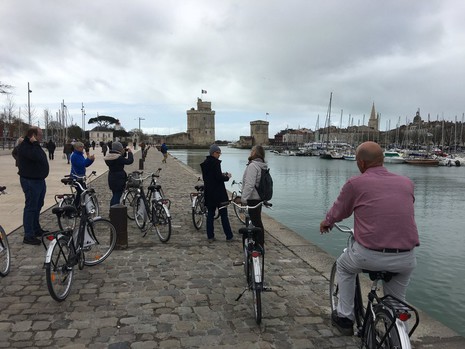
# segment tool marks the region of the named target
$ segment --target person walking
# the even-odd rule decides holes
[[[127,174],[124,170],[124,166],[127,165],[132,164],[134,160],[132,150],[130,149],[125,150],[120,142],[112,142],[112,147],[110,151],[104,158],[105,162],[109,168],[108,179],[108,183],[113,195],[110,202],[110,206],[120,203],[120,200],[124,190],[127,178]],[[127,157],[124,155],[127,154]]]
[[[161,146],[160,151],[161,151],[163,155],[163,159],[162,162],[165,163],[167,162],[168,152],[168,148],[165,142],[163,142],[163,144]]]
[[[102,152],[104,157],[105,157],[108,150],[108,147],[106,143],[102,142],[101,145]]]
[[[409,283],[411,274],[416,266],[416,258],[414,252],[414,248],[419,245],[419,238],[414,215],[414,184],[409,178],[389,172],[383,165],[384,157],[381,147],[376,142],[364,142],[356,149],[356,161],[361,174],[350,178],[343,186],[338,197],[324,219],[320,224],[320,233],[328,233],[334,224],[354,214],[354,235],[351,247],[346,249],[337,260],[337,278],[339,286],[339,301],[336,309],[331,315],[332,324],[344,335],[353,335],[355,282],[356,275],[364,269],[373,271],[380,270],[396,273],[388,283],[383,283],[384,292],[405,301],[407,287]]]
[[[49,173],[49,164],[45,152],[40,145],[43,135],[42,130],[38,127],[33,127],[28,130],[24,139],[19,145],[17,153],[18,161],[18,173],[20,177],[20,183],[25,196],[25,205],[23,213],[23,221],[24,233],[23,244],[40,245],[41,241],[38,237],[42,236],[46,231],[42,229],[39,221],[41,208],[43,207],[46,190],[46,184],[45,180]]]
[[[216,144],[212,144],[209,151],[209,155],[200,166],[201,167],[204,184],[205,205],[207,208],[207,222],[206,226],[208,243],[215,241],[214,228],[214,217],[216,209],[219,209],[223,230],[227,241],[232,241],[233,235],[228,217],[227,206],[229,201],[224,182],[229,181],[231,174],[227,173],[222,173],[221,168],[221,160],[219,160],[221,153],[220,147]]]
[[[49,142],[46,143],[46,147],[48,151],[49,155],[49,160],[54,160],[54,153],[56,148],[56,144],[54,143],[52,139],[50,139]]]
[[[86,184],[82,177],[84,177],[86,173],[86,168],[93,164],[95,159],[94,155],[87,156],[87,158],[84,157],[84,144],[81,142],[76,142],[74,145],[74,150],[70,158],[71,164],[71,169],[70,173],[71,177],[76,179],[80,182],[84,189],[86,189]],[[79,209],[80,205],[80,199],[82,191],[78,185],[76,188],[76,194],[74,202],[74,206]]]
[[[65,144],[63,148],[63,153],[65,154],[67,161],[68,164],[70,164],[70,157],[74,150],[73,143],[68,140]]]
[[[241,202],[243,205],[254,206],[258,204],[262,201],[256,189],[260,182],[261,174],[262,169],[267,170],[267,165],[265,162],[265,152],[263,146],[257,145],[252,148],[248,161],[249,161],[243,174],[241,196]],[[264,228],[261,217],[262,207],[261,206],[249,210],[250,219],[252,224],[256,227],[261,228],[261,233],[257,235],[257,242],[264,248]]]

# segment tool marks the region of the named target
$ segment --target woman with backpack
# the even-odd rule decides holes
[[[260,203],[262,200],[257,190],[260,183],[262,170],[268,170],[267,165],[264,160],[265,158],[265,151],[263,147],[259,145],[255,145],[252,149],[248,159],[249,161],[243,175],[242,186],[241,201],[243,205],[254,206]],[[257,242],[264,248],[264,229],[261,217],[262,206],[260,206],[254,209],[249,209],[250,220],[255,227],[261,228],[261,233],[257,238]]]

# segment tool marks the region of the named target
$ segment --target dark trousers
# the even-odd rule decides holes
[[[112,191],[113,195],[110,202],[110,206],[112,206],[120,203],[121,198],[123,193],[123,190],[119,191]]]
[[[49,158],[50,160],[54,160],[54,151],[49,151]]]
[[[233,236],[233,235],[229,221],[227,208],[225,207],[219,210],[224,233],[225,233],[226,237],[226,239],[230,240]],[[216,208],[208,208],[207,217],[206,227],[207,231],[207,235],[208,239],[210,239],[214,238],[214,220],[215,212]]]
[[[20,183],[25,196],[25,205],[23,213],[23,224],[26,238],[31,238],[35,237],[35,233],[39,233],[41,229],[40,222],[39,224],[40,211],[44,204],[44,199],[46,191],[46,184],[45,179],[28,179],[20,176]]]
[[[71,153],[65,153],[66,155],[68,165],[70,163],[70,159]]]

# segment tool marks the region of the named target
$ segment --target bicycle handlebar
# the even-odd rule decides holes
[[[6,191],[6,186],[0,186],[0,194],[6,194],[5,189]]]
[[[351,228],[347,226],[336,223],[334,223],[334,227],[335,227],[340,231],[344,233],[354,234],[353,228]]]

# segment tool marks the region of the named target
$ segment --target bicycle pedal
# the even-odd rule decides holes
[[[234,261],[233,264],[233,266],[243,266],[245,263],[242,261]]]

